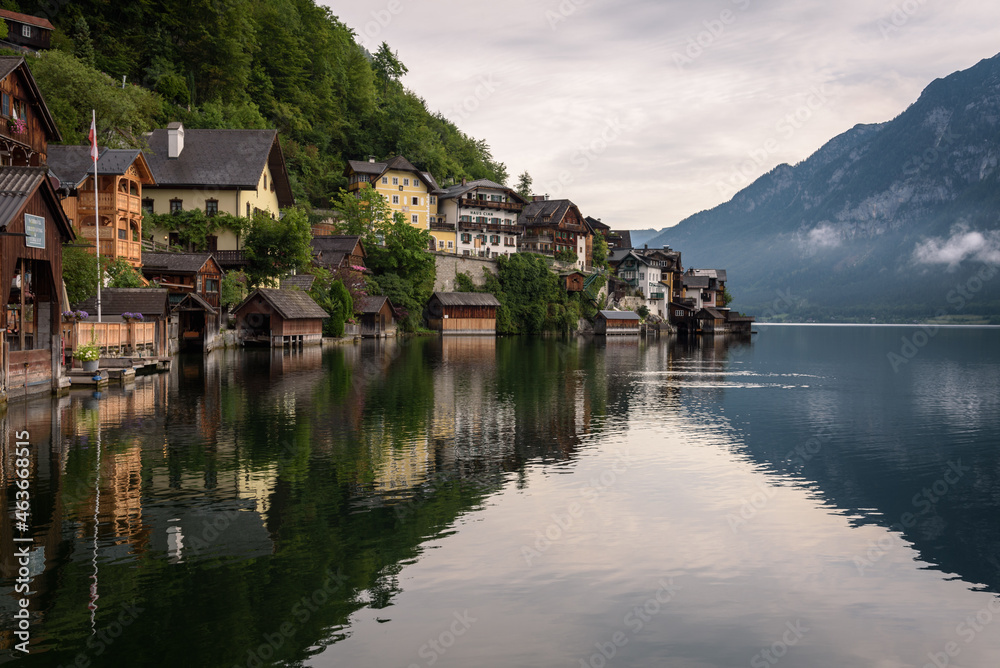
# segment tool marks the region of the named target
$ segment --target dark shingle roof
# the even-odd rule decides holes
[[[494,295],[483,293],[451,292],[436,292],[432,295],[432,299],[437,299],[442,305],[449,306],[500,306],[500,303]]]
[[[723,282],[727,281],[727,270],[707,269],[694,269],[692,270],[695,276],[702,276],[716,279]]]
[[[190,292],[185,294],[183,298],[173,306],[172,311],[185,311],[196,310],[205,311],[214,315],[219,311],[199,294],[194,292]]]
[[[595,218],[589,216],[585,218],[587,223],[593,231],[597,231],[610,232],[610,226],[606,224]]]
[[[619,242],[623,248],[631,248],[633,244],[632,245],[631,235],[629,230],[611,230],[609,233],[609,239],[618,238]]]
[[[603,310],[599,312],[605,319],[616,320],[633,320],[638,321],[640,320],[640,316],[634,312],[630,311],[613,311]]]
[[[51,145],[48,150],[47,158],[49,169],[59,179],[61,187],[77,188],[93,173],[94,165],[91,158],[89,146],[67,145]],[[113,149],[103,148],[100,153],[97,164],[98,175],[123,175],[142,153],[136,149]]]
[[[688,288],[705,289],[709,288],[711,279],[706,276],[693,276],[685,274],[682,279],[683,285]]]
[[[377,313],[381,310],[383,305],[389,298],[385,296],[365,296],[360,299],[358,304],[355,305],[355,312],[363,314],[370,314]],[[392,305],[390,301],[390,309]]]
[[[168,291],[164,289],[138,288],[104,288],[101,292],[101,306],[102,316],[116,316],[129,312],[142,314],[147,317],[161,317],[167,314],[169,310],[168,299]],[[77,304],[74,308],[86,311],[93,316],[97,316],[96,295]]]
[[[269,288],[258,288],[249,297],[233,311],[237,311],[258,295],[262,297],[286,320],[303,319],[328,318],[329,314],[321,307],[305,292],[298,290],[285,290]]]
[[[419,170],[403,156],[397,156],[387,161],[379,162],[349,160],[347,172],[351,171],[361,174],[367,174],[373,177],[378,176],[389,170],[406,171],[412,172],[420,176],[427,185],[430,192],[435,193],[441,190],[432,174],[425,172]]]
[[[208,253],[191,253],[149,252],[143,254],[143,273],[147,275],[164,273],[169,274],[196,274],[212,256]]]
[[[511,189],[496,182],[486,179],[479,179],[463,184],[456,184],[440,191],[439,195],[440,199],[450,199],[458,197],[478,188],[490,188],[505,191],[512,200],[517,203],[524,203],[524,199]]]
[[[304,291],[308,291],[312,286],[315,279],[315,275],[305,274],[297,274],[299,275],[286,276],[280,280],[280,289],[298,289]]]
[[[178,158],[168,158],[168,129],[157,129],[148,135],[149,150],[144,153],[157,186],[166,188],[187,187],[208,187],[256,189],[265,167],[269,165],[280,206],[289,206],[294,202],[276,130],[184,129],[184,146]]]
[[[321,266],[332,268],[340,267],[343,263],[344,259],[352,253],[360,242],[360,236],[342,235],[321,235],[312,237],[311,244],[314,261]],[[363,244],[361,248],[363,254]]]
[[[57,225],[61,228],[62,235],[68,240],[75,239],[74,234],[48,177],[48,167],[0,167],[0,228],[6,228],[13,220],[36,191],[41,188],[45,191]]]
[[[713,319],[725,320],[726,316],[722,313],[715,309],[706,307],[701,310],[698,315],[699,318],[703,319],[703,315],[706,314]]]

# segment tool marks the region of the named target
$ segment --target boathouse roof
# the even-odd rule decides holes
[[[608,320],[631,320],[640,321],[641,319],[639,315],[632,311],[620,311],[602,310],[598,314]]]
[[[162,317],[169,312],[168,290],[153,288],[103,288],[101,292],[101,306],[102,316],[118,316],[124,313],[140,313],[144,316]],[[91,316],[97,316],[96,295],[76,304],[75,309],[87,311]]]
[[[285,320],[308,319],[325,319],[329,317],[328,313],[314,301],[309,294],[300,290],[286,290],[270,288],[258,288],[233,310],[237,312],[259,295]]]
[[[496,307],[500,306],[500,302],[494,295],[485,293],[453,292],[436,292],[432,295],[432,299],[437,299],[443,306],[489,306]]]
[[[280,281],[280,288],[285,290],[290,289],[297,289],[303,291],[308,291],[312,286],[316,277],[310,274],[298,274],[284,277]]]
[[[197,274],[201,269],[212,257],[211,253],[184,253],[162,252],[143,252],[143,272],[147,274]]]
[[[355,308],[355,312],[363,314],[372,314],[380,312],[384,304],[388,301],[391,309],[394,308],[391,302],[387,296],[366,296],[361,298]]]

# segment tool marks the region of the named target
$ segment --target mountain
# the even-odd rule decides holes
[[[790,320],[910,320],[938,315],[958,320],[981,316],[1000,322],[1000,280],[993,280],[1000,262],[1000,54],[928,85],[916,102],[889,123],[856,126],[835,138],[799,165],[780,164],[722,205],[694,215],[649,240],[650,247],[668,245],[683,252],[685,266],[727,268],[736,309],[766,315],[778,314]]]
[[[645,244],[646,244],[654,237],[660,234],[663,231],[652,228],[637,230],[630,230],[630,237],[634,247],[640,247]]]

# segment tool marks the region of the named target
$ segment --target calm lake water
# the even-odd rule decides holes
[[[419,339],[285,354],[231,352],[178,359],[169,374],[139,378],[133,387],[11,404],[3,418],[0,614],[0,660],[27,666],[441,666],[896,667],[1000,666],[1000,329],[762,326],[751,343],[719,340],[583,343],[549,340]],[[16,652],[17,577],[16,440],[27,429],[33,453],[30,474],[30,655]]]

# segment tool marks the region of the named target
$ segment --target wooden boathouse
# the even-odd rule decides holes
[[[67,354],[82,344],[95,340],[104,353],[110,353],[112,348],[117,348],[117,354],[169,356],[172,352],[169,342],[171,337],[170,326],[171,313],[167,289],[141,288],[104,288],[101,295],[102,307],[102,323],[97,323],[96,295],[76,305],[75,309],[87,312],[90,317],[85,321],[63,323],[63,329]],[[143,316],[141,321],[128,322],[121,315],[127,313],[137,313]]]
[[[298,345],[318,345],[322,343],[322,323],[330,315],[304,291],[267,288],[258,288],[233,310],[239,338],[244,345],[268,345],[274,348]]]
[[[639,315],[631,311],[614,311],[602,310],[596,315],[594,326],[595,334],[605,336],[628,335],[639,336],[641,320]]]
[[[360,330],[362,338],[377,338],[395,336],[397,331],[397,324],[395,318],[395,311],[391,300],[385,296],[366,296],[361,298],[356,310],[360,315]]]
[[[458,334],[496,335],[496,312],[501,303],[492,294],[453,292],[434,292],[428,304],[428,322],[430,329],[435,330],[447,335]]]

